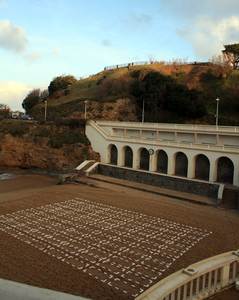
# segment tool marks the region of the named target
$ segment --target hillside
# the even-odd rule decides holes
[[[0,122],[0,137],[1,141],[0,150],[0,168],[20,168],[27,169],[31,168],[42,169],[52,171],[66,171],[71,170],[81,163],[83,161],[87,159],[97,159],[98,155],[92,150],[87,139],[84,134],[84,128],[75,128],[66,126],[51,124],[41,124],[34,122],[28,122],[17,120],[4,120]]]
[[[111,70],[106,70],[99,73],[88,78],[79,80],[68,88],[67,90],[63,90],[48,98],[48,120],[55,120],[63,118],[84,118],[84,101],[88,99],[87,106],[87,118],[134,121],[141,119],[142,103],[142,93],[145,101],[145,121],[165,122],[196,123],[207,123],[215,124],[216,97],[220,97],[220,124],[235,125],[239,125],[239,71],[233,71],[223,66],[211,64],[174,64],[168,65],[161,63],[143,66],[133,66]],[[44,104],[40,103],[32,108],[30,113],[37,119],[41,120],[44,116]],[[148,81],[155,80],[154,87],[148,86],[150,82],[146,82],[146,90],[141,93],[143,81],[148,77]],[[155,75],[159,74],[158,78],[149,79],[152,73]],[[135,92],[135,85],[139,89]],[[198,114],[197,110],[202,110]],[[167,83],[167,89],[164,88]],[[187,112],[190,105],[191,107]]]

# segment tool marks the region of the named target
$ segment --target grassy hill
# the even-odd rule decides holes
[[[142,107],[140,97],[135,95],[132,88],[137,81],[140,85],[149,73],[156,73],[163,75],[157,87],[157,93],[152,100],[152,92],[149,97],[151,105],[146,105],[146,121],[193,123],[205,123],[214,124],[215,120],[216,98],[220,97],[220,124],[235,125],[239,125],[239,71],[234,71],[222,66],[210,64],[175,64],[167,65],[163,63],[143,66],[130,66],[130,68],[123,68],[101,72],[88,78],[79,80],[66,90],[58,92],[48,99],[48,120],[56,120],[60,118],[83,118],[84,112],[84,101],[88,99],[88,117],[99,119],[101,118],[113,120],[139,120]],[[163,105],[159,104],[157,110],[152,118],[152,103],[157,102],[161,89],[165,94],[164,87],[164,82],[170,82],[174,91],[173,96],[177,99],[177,92],[183,85],[185,92],[196,91],[189,97],[193,98],[196,92],[200,97],[200,101],[205,107],[205,112],[201,117],[184,114],[184,109],[174,109],[173,104],[169,105]],[[38,104],[31,110],[31,114],[37,119],[42,119],[44,115],[44,108],[43,104]],[[167,99],[169,98],[170,85],[168,85],[167,95],[162,93],[161,97]],[[183,102],[184,97],[182,91],[178,99]]]

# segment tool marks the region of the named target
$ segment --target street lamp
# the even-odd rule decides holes
[[[47,100],[44,100],[44,103],[45,107],[44,105],[45,109],[44,114],[44,119],[46,123],[47,117]]]
[[[144,123],[145,115],[145,102],[143,98],[142,109],[142,123]]]
[[[216,104],[217,102],[216,111],[216,117],[215,115],[216,119],[216,125],[218,128],[218,124],[219,112],[219,103],[220,99],[218,98],[216,98]]]
[[[84,118],[86,121],[87,117],[87,106],[88,102],[86,99],[84,102],[85,107],[84,105]]]

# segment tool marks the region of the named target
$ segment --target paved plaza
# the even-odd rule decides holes
[[[130,297],[135,297],[158,281],[167,269],[181,257],[202,240],[209,236],[211,232],[203,229],[168,220],[164,218],[156,217],[83,199],[75,196],[73,199],[33,208],[29,208],[6,214],[0,216],[0,230],[54,258],[84,273],[100,282]]]

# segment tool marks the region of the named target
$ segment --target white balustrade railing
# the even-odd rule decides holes
[[[183,124],[160,123],[134,122],[126,122],[108,121],[104,121],[98,120],[96,121],[99,125],[104,126],[112,127],[116,129],[129,129],[154,130],[161,129],[174,130],[172,131],[179,130],[201,131],[211,132],[228,133],[239,133],[239,127],[237,126],[217,126],[213,125]]]
[[[196,300],[207,299],[208,297],[220,292],[222,290],[235,284],[236,281],[239,280],[239,250],[229,252],[201,261],[190,266],[186,269],[183,269],[165,278],[147,290],[136,298],[136,300]]]

